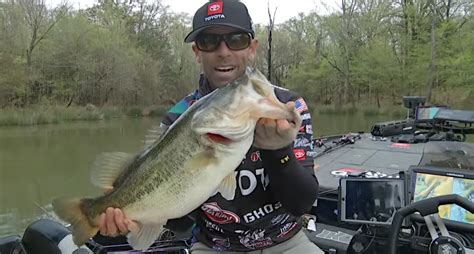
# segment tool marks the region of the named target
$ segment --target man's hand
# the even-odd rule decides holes
[[[100,234],[106,236],[115,237],[119,235],[124,235],[131,231],[137,231],[138,227],[137,223],[125,217],[124,213],[119,209],[110,207],[106,209],[105,213],[102,213],[100,216],[99,226]]]
[[[302,121],[300,116],[298,112],[296,111],[294,102],[289,102],[285,105],[289,108],[287,109],[293,110],[294,116],[291,122],[287,120],[283,119],[273,119],[263,118],[258,121],[256,126],[255,135],[253,146],[261,149],[272,150],[276,150],[284,147],[289,145],[294,141],[301,126]]]

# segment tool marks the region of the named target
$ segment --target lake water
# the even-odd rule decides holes
[[[143,118],[129,119],[92,122],[72,122],[64,124],[26,127],[0,127],[0,236],[15,234],[21,234],[27,225],[40,216],[46,216],[44,211],[51,212],[50,201],[59,196],[71,196],[75,197],[94,196],[100,194],[100,190],[92,185],[89,180],[89,169],[96,156],[104,152],[118,151],[127,152],[135,152],[140,150],[148,130],[159,122],[159,118]],[[351,131],[368,130],[373,123],[389,120],[387,116],[380,117],[376,116],[365,117],[360,115],[313,115],[314,129],[316,136],[345,133]]]

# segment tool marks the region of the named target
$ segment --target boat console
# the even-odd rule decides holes
[[[378,172],[364,172],[357,174],[348,174],[340,179],[337,215],[339,223],[331,225],[322,223],[317,224],[319,230],[310,234],[310,238],[317,244],[333,250],[333,253],[379,253],[386,252],[387,244],[393,244],[388,248],[394,248],[392,253],[474,253],[474,172],[466,169],[457,169],[428,166],[412,166],[406,171],[402,171],[398,174],[390,175]],[[328,235],[332,235],[332,242],[328,242]],[[342,244],[339,239],[344,239],[346,244]],[[450,249],[454,252],[442,252]],[[337,230],[345,227],[345,231]]]

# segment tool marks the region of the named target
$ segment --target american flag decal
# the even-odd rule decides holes
[[[307,111],[308,109],[307,105],[303,98],[299,98],[299,99],[295,101],[295,106],[297,111],[300,113],[304,111]]]

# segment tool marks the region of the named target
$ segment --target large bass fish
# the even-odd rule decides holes
[[[181,217],[191,212],[217,192],[228,200],[233,200],[236,187],[236,181],[234,171],[241,162],[253,142],[256,123],[260,118],[283,119],[296,122],[300,116],[296,110],[282,103],[276,98],[272,86],[260,72],[254,71],[241,77],[224,87],[216,90],[193,104],[164,134],[161,138],[143,151],[136,155],[128,155],[124,153],[107,153],[98,158],[93,168],[91,177],[95,184],[113,190],[102,196],[94,198],[73,199],[61,198],[53,201],[53,208],[57,215],[65,221],[71,223],[74,242],[79,246],[98,233],[99,215],[109,207],[121,208],[127,217],[138,222],[140,228],[128,233],[128,242],[135,249],[146,249],[151,246],[160,233],[167,220]]]

